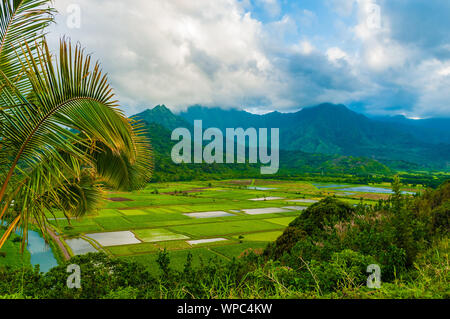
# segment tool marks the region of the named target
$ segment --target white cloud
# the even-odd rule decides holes
[[[409,75],[409,83],[403,83],[404,86],[409,85],[414,89],[421,91],[418,101],[410,113],[419,116],[436,115],[448,113],[450,106],[450,90],[448,89],[450,86],[450,60],[444,62],[436,59],[432,59],[424,61],[413,70]]]
[[[329,48],[326,53],[328,57],[328,59],[332,62],[336,62],[341,59],[348,60],[348,54],[338,47],[331,47],[333,48]]]
[[[60,13],[57,26],[51,29],[50,37],[54,48],[60,36],[65,35],[78,42],[101,61],[128,116],[156,104],[165,104],[174,109],[182,109],[194,104],[228,107],[242,107],[260,112],[288,109],[324,102],[344,103],[359,102],[366,105],[366,111],[374,113],[392,112],[391,107],[395,106],[397,111],[412,116],[425,116],[429,114],[450,114],[448,87],[450,83],[450,41],[445,41],[445,34],[428,31],[421,35],[418,28],[412,35],[403,29],[420,24],[420,11],[412,18],[417,19],[409,23],[409,12],[402,9],[408,4],[398,4],[385,0],[327,0],[335,14],[335,21],[322,21],[321,13],[303,9],[300,2],[296,16],[282,10],[283,1],[273,0],[164,0],[95,0],[57,0],[55,4]],[[81,8],[81,29],[70,29],[66,26],[67,8],[71,4],[79,4]],[[255,3],[264,9],[272,21],[264,23],[256,19],[252,13]],[[374,2],[380,5],[379,20],[373,7]],[[330,26],[326,31],[322,24]]]
[[[450,66],[449,66],[441,68],[438,72],[438,76],[439,75],[443,77],[445,77],[450,76]]]
[[[105,70],[110,74],[110,78],[122,103],[130,106],[126,113],[136,112],[138,106],[151,106],[158,103],[164,103],[175,108],[197,103],[216,105],[240,106],[248,100],[247,96],[264,98],[272,85],[270,78],[272,65],[262,48],[261,41],[262,28],[261,23],[254,19],[235,1],[223,0],[202,0],[196,1],[174,0],[167,1],[145,0],[126,2],[119,0],[75,1],[81,6],[82,20],[82,29],[68,29],[65,25],[67,5],[72,4],[75,0],[60,0],[55,4],[61,14],[58,18],[59,23],[51,35],[53,39],[65,34],[71,37],[73,41],[79,41],[90,52],[94,52],[94,57],[100,59]]]
[[[301,54],[308,55],[312,53],[315,49],[315,47],[307,40],[302,40],[298,45],[294,45],[294,50],[300,52]]]

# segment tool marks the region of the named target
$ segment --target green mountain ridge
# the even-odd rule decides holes
[[[157,105],[152,109],[148,109],[145,111],[140,113],[133,116],[133,118],[137,119],[142,120],[148,123],[155,123],[159,124],[169,130],[173,130],[179,127],[191,128],[191,124],[187,121],[179,116],[175,115],[164,105]]]
[[[371,119],[363,115],[352,111],[343,105],[336,105],[327,103],[312,107],[306,108],[294,113],[286,113],[274,112],[262,115],[253,114],[245,111],[233,109],[208,108],[200,106],[194,106],[177,115],[172,113],[167,107],[160,105],[151,110],[147,110],[135,116],[149,123],[157,123],[170,130],[179,127],[186,127],[192,129],[193,121],[200,118],[203,122],[203,127],[216,127],[224,131],[227,128],[248,127],[261,128],[280,128],[280,148],[286,151],[300,151],[306,153],[369,158],[398,169],[410,168],[415,169],[422,168],[426,169],[449,170],[450,144],[441,143],[439,144],[427,143],[416,138],[414,134],[392,122]]]
[[[175,164],[171,159],[171,151],[176,142],[171,140],[171,131],[159,124],[153,122],[149,123],[145,122],[154,153],[154,161],[155,167],[153,181],[157,182],[166,181],[200,179],[209,179],[215,176],[220,176],[220,178],[238,178],[261,177],[260,170],[260,164],[188,164],[184,163],[180,164]],[[351,174],[357,176],[365,176],[371,174],[379,174],[384,175],[393,173],[391,169],[375,160],[364,158],[335,155],[317,154],[312,154],[300,151],[288,151],[280,150],[280,169],[276,176],[289,176],[307,173],[320,174],[326,173],[330,175]]]
[[[387,121],[373,120],[361,114],[352,111],[343,105],[337,105],[327,103],[316,106],[306,108],[294,113],[284,113],[274,112],[263,115],[256,115],[243,111],[214,108],[209,109],[201,106],[194,106],[178,115],[191,123],[195,119],[202,119],[205,127],[218,127],[222,129],[226,127],[244,127],[266,128],[276,127],[280,128],[280,148],[288,150],[300,150],[305,152],[368,157],[386,163],[391,163],[397,161],[407,161],[429,169],[449,169],[450,149],[450,144],[443,143],[435,144],[417,139],[414,134],[403,126]]]
[[[395,116],[373,117],[374,120],[395,124],[397,128],[410,132],[416,138],[424,142],[436,144],[450,144],[450,118],[439,118],[417,119],[409,119],[402,115]]]

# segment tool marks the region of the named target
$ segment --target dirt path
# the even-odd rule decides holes
[[[63,253],[65,260],[69,260],[71,258],[69,253],[66,248],[61,241],[59,237],[53,231],[53,230],[47,227],[47,231],[48,233],[57,244],[60,248]]]

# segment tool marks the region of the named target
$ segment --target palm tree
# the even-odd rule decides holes
[[[63,211],[66,217],[82,216],[98,205],[104,185],[119,190],[139,189],[150,179],[152,170],[151,149],[141,124],[125,117],[119,109],[112,90],[98,63],[92,64],[90,56],[86,56],[79,45],[73,47],[67,39],[61,39],[58,57],[50,53],[45,37],[45,29],[53,20],[54,11],[49,0],[0,0],[0,219],[9,221],[7,230],[0,240],[0,249],[11,233],[19,226],[23,229],[23,248],[26,242],[27,229],[30,222],[35,223],[45,236],[47,229],[47,217],[55,211]]]

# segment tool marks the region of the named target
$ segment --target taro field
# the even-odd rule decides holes
[[[299,181],[252,180],[230,180],[226,181],[196,182],[185,182],[150,184],[144,190],[128,193],[108,193],[102,207],[92,214],[81,219],[67,220],[62,213],[49,217],[52,226],[70,255],[84,254],[89,252],[102,251],[116,258],[130,258],[146,264],[152,269],[158,269],[156,261],[159,251],[166,249],[170,257],[171,267],[181,269],[185,263],[187,255],[191,251],[194,266],[213,260],[238,258],[248,249],[261,250],[270,242],[276,240],[283,231],[304,209],[327,196],[336,196],[352,205],[363,203],[369,205],[389,196],[389,186],[385,185],[368,186],[354,185],[321,184]],[[409,192],[415,192],[415,189],[404,189]]]

